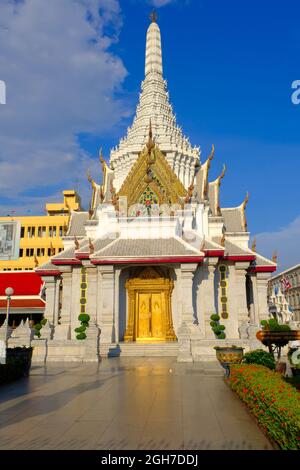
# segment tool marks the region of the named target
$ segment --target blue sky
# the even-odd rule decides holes
[[[201,146],[203,161],[214,143],[216,151],[210,178],[216,177],[225,162],[228,170],[222,185],[221,202],[223,206],[239,205],[249,190],[248,224],[252,234],[257,234],[257,249],[270,257],[272,250],[278,248],[280,268],[300,262],[299,236],[300,232],[299,185],[300,161],[300,106],[291,104],[292,82],[300,78],[300,31],[299,22],[300,4],[293,0],[288,2],[275,1],[171,0],[54,0],[46,3],[41,0],[26,0],[15,5],[7,0],[0,0],[0,78],[7,83],[7,104],[0,107],[0,212],[4,215],[16,209],[17,213],[42,212],[45,201],[57,200],[64,188],[76,186],[87,201],[89,190],[85,175],[88,166],[96,179],[101,177],[97,158],[99,147],[103,146],[106,156],[124,134],[133,116],[144,71],[145,36],[152,4],[157,5],[163,45],[164,74],[168,82],[171,100],[179,123],[194,145]]]

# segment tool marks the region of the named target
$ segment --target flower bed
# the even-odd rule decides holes
[[[247,406],[267,435],[278,444],[281,449],[296,450],[300,450],[300,396],[298,391],[289,384],[284,381],[280,374],[274,372],[263,366],[257,365],[233,364],[231,367],[231,374],[227,381],[232,390],[236,392],[241,399]]]

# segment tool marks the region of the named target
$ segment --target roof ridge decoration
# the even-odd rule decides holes
[[[187,191],[170,166],[157,144],[151,151],[151,160],[149,163],[149,151],[147,145],[143,150],[134,164],[116,196],[119,197],[127,197],[127,207],[138,204],[141,196],[148,187],[157,195],[159,204],[178,204],[182,205],[187,195]]]
[[[220,205],[220,190],[221,182],[225,175],[227,168],[225,164],[224,163],[223,168],[221,174],[214,181],[209,183],[208,195],[210,207],[213,216],[217,217],[222,216]]]
[[[198,197],[201,202],[203,202],[207,200],[208,194],[208,178],[209,170],[211,166],[211,162],[214,158],[215,150],[214,144],[212,144],[212,147],[211,152],[208,157],[204,164],[201,165],[195,176],[196,184],[195,184]]]
[[[246,196],[240,207],[241,207],[242,211],[242,220],[244,231],[247,232],[248,228],[246,215],[245,211],[248,203],[249,202],[249,198],[250,196],[248,191],[247,190]]]

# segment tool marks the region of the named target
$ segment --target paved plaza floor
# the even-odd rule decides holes
[[[223,373],[218,364],[177,364],[174,358],[116,358],[103,360],[100,364],[83,364],[73,363],[38,365],[32,367],[30,378],[0,387],[0,449],[159,449],[273,449],[268,441],[237,398],[223,381]]]

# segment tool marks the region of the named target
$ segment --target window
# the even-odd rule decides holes
[[[38,248],[37,251],[37,255],[38,257],[42,257],[45,256],[45,248]]]
[[[33,257],[34,255],[34,249],[32,248],[27,248],[26,251],[26,257]]]
[[[23,225],[21,228],[21,233],[20,237],[23,238],[24,238],[25,234],[25,228]]]
[[[23,257],[23,249],[20,249],[19,252],[19,257]]]
[[[50,226],[49,229],[49,236],[52,237],[56,237],[56,226]]]
[[[37,237],[41,238],[42,236],[42,228],[40,225],[38,228]]]
[[[29,227],[31,226],[27,227],[27,236],[28,238],[32,238],[35,237],[35,227]]]
[[[63,226],[59,226],[59,236],[62,237],[63,235]]]

